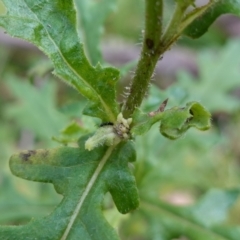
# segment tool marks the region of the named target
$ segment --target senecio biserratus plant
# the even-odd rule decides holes
[[[34,44],[48,56],[54,65],[54,74],[77,90],[80,94],[88,99],[88,103],[82,114],[101,119],[102,123],[94,133],[84,136],[78,140],[78,147],[63,146],[58,148],[51,149],[24,151],[11,157],[10,162],[10,169],[14,175],[28,180],[52,183],[59,194],[63,195],[63,199],[50,215],[43,218],[31,220],[28,224],[20,226],[0,226],[0,239],[9,240],[55,240],[77,239],[88,240],[110,240],[119,239],[117,232],[106,220],[102,212],[102,202],[105,194],[109,192],[119,212],[125,214],[138,208],[140,200],[134,176],[127,164],[136,160],[136,151],[134,145],[134,138],[147,132],[153,124],[159,124],[159,132],[164,136],[170,139],[176,139],[182,136],[189,128],[194,127],[200,130],[207,130],[210,126],[210,114],[200,103],[193,101],[181,106],[166,109],[167,101],[159,102],[159,108],[147,114],[139,109],[146,93],[156,64],[164,53],[183,35],[195,38],[202,36],[219,15],[227,13],[240,15],[240,0],[211,0],[203,6],[197,6],[194,0],[175,0],[175,8],[168,23],[164,26],[163,22],[164,7],[163,0],[145,0],[145,27],[142,45],[141,55],[129,88],[129,92],[124,102],[120,104],[116,101],[116,95],[115,86],[120,76],[118,69],[110,67],[103,67],[92,58],[93,66],[85,55],[84,48],[77,30],[77,16],[73,0],[1,0],[6,9],[6,13],[0,16],[0,24],[11,36],[24,39]],[[196,236],[190,239],[236,239],[210,235],[205,232],[200,238]],[[79,8],[93,1],[79,0],[75,4]],[[190,232],[182,230],[185,236],[191,237]],[[103,6],[108,1],[98,1]],[[168,237],[161,239],[173,239]]]

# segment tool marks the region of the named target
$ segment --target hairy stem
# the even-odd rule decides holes
[[[162,34],[162,24],[163,0],[145,0],[146,4],[145,19],[145,28],[143,44],[140,59],[137,66],[135,74],[132,81],[129,94],[123,107],[123,114],[126,119],[131,116],[136,108],[140,106],[143,99],[146,93],[156,64],[159,59],[163,54],[166,51],[170,48],[172,44],[176,42],[181,35],[185,28],[193,22],[196,18],[200,16],[210,7],[214,4],[214,1],[212,0],[207,4],[201,7],[196,9],[184,16],[187,8],[190,4],[190,3],[177,2],[172,18],[163,35]]]
[[[124,106],[123,113],[124,117],[126,118],[130,117],[136,107],[139,107],[145,95],[148,88],[149,82],[153,73],[156,64],[161,54],[157,47],[160,42],[162,31],[162,20],[163,0],[145,0],[146,4],[145,19],[145,28],[143,44],[141,53],[141,57],[138,63],[136,71],[134,76],[132,82],[129,94]]]
[[[210,1],[210,2],[203,6],[195,9],[187,14],[186,16],[182,15],[185,13],[180,10],[179,11],[180,6],[176,6],[175,11],[176,16],[173,16],[173,17],[167,29],[164,34],[160,43],[159,44],[158,49],[161,49],[163,53],[169,49],[179,38],[187,27],[197,18],[200,16],[209,8],[215,3],[214,1]],[[174,30],[170,29],[172,26]]]

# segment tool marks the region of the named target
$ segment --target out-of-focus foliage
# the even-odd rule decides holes
[[[79,13],[80,31],[82,31],[83,36],[85,40],[85,47],[91,61],[94,66],[99,62],[102,63],[103,61],[99,47],[101,36],[103,32],[103,26],[105,21],[109,14],[113,11],[116,6],[116,0],[108,0],[98,1],[90,0],[86,0],[78,1],[80,0],[75,0],[76,6]]]
[[[212,129],[203,133],[193,129],[175,142],[164,138],[159,133],[159,127],[155,126],[146,134],[137,138],[138,161],[133,165],[141,200],[140,209],[128,216],[121,216],[113,206],[111,197],[107,196],[105,200],[105,213],[110,222],[120,231],[123,240],[141,239],[146,240],[185,239],[189,240],[215,239],[228,239],[238,240],[240,220],[239,216],[240,210],[239,194],[240,178],[239,153],[240,109],[239,91],[240,81],[240,63],[239,52],[240,40],[231,41],[225,36],[216,44],[218,48],[208,48],[216,39],[215,32],[210,30],[204,40],[199,39],[198,46],[200,50],[197,54],[198,70],[195,76],[183,71],[179,72],[176,82],[163,91],[154,86],[150,87],[150,93],[142,108],[147,112],[155,111],[164,99],[169,98],[169,102],[166,109],[178,105],[184,106],[186,102],[196,100],[209,109],[213,115]],[[32,61],[42,57],[35,54],[25,56],[21,53],[20,59],[26,57],[29,66],[21,70],[23,60],[19,61],[18,53],[6,47],[0,50],[0,194],[0,224],[15,224],[26,223],[32,218],[44,216],[51,212],[60,199],[50,185],[34,183],[19,179],[11,175],[8,166],[8,160],[11,154],[20,150],[30,148],[35,149],[55,146],[59,143],[50,140],[52,136],[62,143],[74,142],[79,135],[86,133],[100,123],[80,115],[86,102],[75,103],[80,97],[69,87],[52,79],[49,75],[43,80],[41,76],[39,81],[29,81],[23,73],[32,66]],[[143,0],[138,4],[134,1],[123,1],[119,0],[118,5],[117,15],[111,15],[107,21],[106,36],[121,36],[127,40],[132,39],[137,40],[141,37],[143,6]],[[71,126],[80,129],[77,137],[71,135]],[[127,16],[131,16],[130,21],[125,25]],[[65,99],[70,99],[73,101],[65,103]],[[187,205],[183,207],[175,206],[179,204]]]
[[[54,102],[56,91],[56,86],[54,81],[45,82],[40,88],[36,88],[28,82],[24,82],[11,76],[5,76],[6,80],[6,86],[11,89],[13,95],[18,99],[20,99],[20,102],[16,102],[5,105],[5,109],[4,114],[9,119],[18,119],[18,124],[19,122],[21,128],[36,132],[36,137],[40,138],[44,141],[48,141],[51,145],[51,136],[58,134],[59,130],[65,126],[67,122],[67,118],[57,110]],[[48,133],[50,135],[47,137]]]
[[[229,209],[235,202],[239,195],[239,190],[225,191],[214,189],[205,194],[196,204],[189,207],[176,207],[161,201],[154,201],[143,196],[142,197],[142,208],[136,213],[130,219],[124,223],[123,227],[133,235],[146,238],[147,239],[181,239],[181,238],[201,240],[203,239],[214,240],[228,239],[237,240],[239,236],[240,230],[239,226],[228,226],[224,227],[220,225],[227,220],[227,213]],[[220,199],[223,201],[216,201],[216,199]],[[136,228],[137,224],[139,228]]]
[[[150,98],[154,99],[157,94],[163,99],[169,98],[170,107],[179,104],[184,104],[194,99],[210,109],[212,112],[221,111],[230,113],[239,110],[239,103],[240,99],[236,91],[239,89],[240,59],[238,59],[240,48],[239,40],[235,40],[233,41],[229,41],[224,47],[220,47],[209,49],[202,49],[197,56],[198,71],[195,76],[192,74],[185,71],[180,71],[178,74],[177,81],[165,90],[158,93],[154,92],[158,90],[152,90],[154,95],[150,94]],[[156,100],[156,109],[159,103]]]

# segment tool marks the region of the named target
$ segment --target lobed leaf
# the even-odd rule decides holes
[[[233,14],[239,16],[240,16],[240,0],[211,0],[210,3],[209,7],[199,16],[185,29],[184,33],[188,36],[192,38],[198,38],[202,36],[207,31],[210,26],[220,15],[225,14]]]
[[[4,27],[11,36],[24,39],[32,43],[49,56],[53,63],[55,69],[54,73],[59,77],[77,89],[80,93],[92,102],[84,111],[85,114],[97,117],[105,121],[115,121],[118,111],[118,107],[115,98],[115,84],[119,77],[119,71],[113,68],[102,68],[99,63],[96,67],[91,66],[86,57],[76,29],[76,12],[72,0],[67,1],[63,0],[54,0],[50,1],[44,0],[21,0],[17,1],[11,0],[2,0],[7,9],[6,15],[0,16],[0,26]]]
[[[145,133],[157,122],[161,121],[160,127],[160,131],[162,135],[171,139],[176,139],[182,136],[190,127],[194,127],[200,130],[206,130],[210,128],[210,119],[211,115],[200,103],[196,102],[188,102],[185,108],[174,107],[163,112],[157,112],[153,117],[148,114],[141,113],[140,110],[136,110],[134,117],[135,125],[130,132],[134,135],[140,135]]]
[[[165,136],[171,139],[176,139],[182,136],[190,127],[194,127],[200,130],[206,130],[210,128],[210,113],[200,104],[196,102],[190,102],[183,108],[177,108],[175,107],[171,109],[165,111],[162,118],[160,128],[160,132]]]
[[[47,150],[27,151],[11,156],[10,165],[11,170],[15,175],[28,180],[52,183],[58,193],[64,196],[61,202],[51,214],[45,218],[35,219],[25,225],[16,227],[12,226],[0,226],[0,239],[9,240],[17,239],[20,240],[32,239],[37,240],[47,239],[52,240],[78,239],[91,240],[97,240],[101,239],[110,240],[119,239],[115,231],[104,218],[102,212],[102,203],[105,193],[109,191],[118,209],[122,213],[126,213],[138,207],[139,202],[137,190],[134,177],[128,167],[128,161],[135,161],[136,156],[134,148],[131,142],[122,143],[115,147],[106,148],[102,147],[90,152],[84,149],[86,137],[79,140],[79,148],[62,147],[60,148]]]

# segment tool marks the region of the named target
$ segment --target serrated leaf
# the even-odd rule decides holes
[[[239,16],[240,16],[240,1],[238,0],[212,0],[208,8],[187,27],[184,32],[187,36],[194,38],[198,38],[202,36],[208,29],[211,25],[220,15],[225,14],[233,14]]]
[[[134,178],[128,167],[128,161],[135,161],[135,151],[131,142],[122,143],[115,147],[101,147],[93,151],[89,152],[84,149],[85,138],[80,139],[79,148],[60,147],[60,148],[47,150],[27,151],[11,156],[10,165],[11,170],[15,175],[29,180],[52,183],[58,193],[64,196],[63,200],[49,216],[41,219],[35,219],[23,226],[13,227],[4,226],[0,227],[0,238],[6,240],[18,239],[19,240],[33,239],[41,240],[45,239],[54,240],[76,239],[93,240],[100,240],[98,239],[111,240],[118,239],[117,235],[115,231],[104,218],[101,210],[104,194],[109,191],[118,209],[122,213],[126,213],[138,207],[139,200]]]
[[[102,62],[102,56],[99,49],[100,45],[100,38],[103,32],[103,26],[106,19],[111,12],[115,8],[116,0],[103,0],[99,1],[89,0],[75,0],[76,6],[79,13],[79,17],[81,28],[83,32],[85,40],[84,44],[87,50],[89,56],[93,65],[97,64],[98,62]]]
[[[95,67],[90,65],[86,57],[76,29],[76,14],[72,0],[67,1],[63,0],[54,0],[50,1],[44,0],[21,0],[17,1],[11,0],[2,0],[7,9],[7,14],[0,17],[0,26],[4,27],[11,36],[24,39],[34,44],[46,54],[47,54],[52,61],[55,69],[54,73],[62,79],[77,89],[80,93],[91,101],[88,109],[86,109],[85,114],[97,117],[105,121],[115,121],[117,116],[118,108],[115,98],[115,84],[119,76],[119,71],[113,68],[102,68],[99,64]]]

